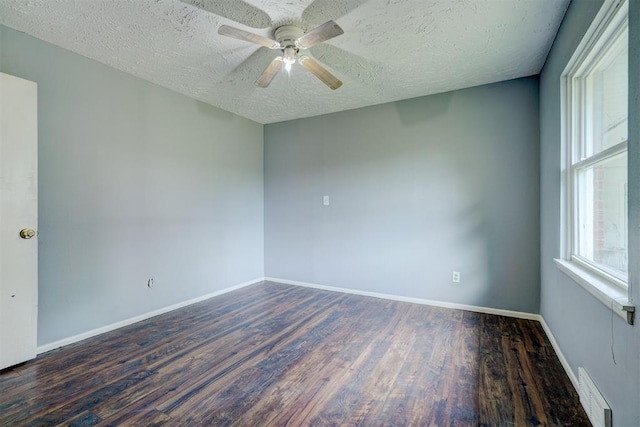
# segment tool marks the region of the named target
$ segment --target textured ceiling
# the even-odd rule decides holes
[[[191,97],[262,123],[269,123],[339,111],[537,74],[542,66],[570,0],[181,0],[0,0],[0,23]],[[218,35],[217,27],[226,24],[271,37],[276,26],[294,23],[307,31],[330,19],[335,20],[346,33],[307,51],[345,82],[339,90],[332,91],[297,63],[288,77],[283,71],[266,90],[254,86],[255,79],[279,52]]]

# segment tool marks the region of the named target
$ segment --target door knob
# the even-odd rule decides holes
[[[27,228],[20,230],[19,234],[22,239],[30,239],[34,237],[37,234],[35,230]]]

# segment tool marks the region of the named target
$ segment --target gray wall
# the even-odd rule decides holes
[[[528,312],[539,312],[539,156],[538,79],[528,78],[339,113],[265,126],[265,276],[361,290]],[[451,283],[454,269],[463,275],[460,284]],[[322,206],[322,195],[330,195],[330,206]]]
[[[7,28],[1,27],[1,71],[37,82],[39,99],[39,345],[45,344],[263,276],[263,130],[261,125],[188,98]],[[147,289],[147,279],[155,278],[155,288]]]
[[[640,326],[630,326],[556,268],[553,259],[560,256],[560,180],[561,176],[560,76],[571,56],[599,9],[602,1],[582,0],[571,3],[542,73],[540,85],[541,159],[541,267],[542,275],[541,298],[541,313],[546,320],[575,373],[580,365],[585,367],[613,409],[614,426],[640,426]],[[640,233],[640,184],[638,178],[640,169],[639,152],[640,133],[637,120],[630,120],[629,153],[630,261],[631,296],[637,305],[640,300],[640,271],[637,261],[640,257],[639,237]],[[630,79],[630,117],[640,117],[639,93],[640,81],[637,77],[640,73],[640,0],[631,0],[630,35],[630,76],[637,76]],[[613,342],[614,362],[611,347]]]

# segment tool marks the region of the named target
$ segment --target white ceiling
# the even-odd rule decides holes
[[[170,89],[261,123],[269,123],[345,110],[537,74],[541,69],[570,0],[181,0],[0,0],[0,23]],[[335,20],[346,33],[308,51],[345,83],[339,90],[331,91],[305,69],[295,64],[290,76],[279,74],[267,89],[256,88],[254,80],[279,52],[218,35],[217,28],[223,23],[273,38],[272,29],[280,25],[294,23],[308,30],[330,19]]]

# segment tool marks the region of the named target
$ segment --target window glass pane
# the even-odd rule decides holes
[[[618,38],[608,52],[596,63],[594,69],[586,76],[586,96],[585,145],[582,157],[588,157],[627,140],[628,96],[628,30],[625,30]]]
[[[628,253],[627,244],[628,227],[627,222],[627,152],[603,160],[589,167],[582,168],[577,171],[576,189],[578,193],[577,208],[577,225],[576,230],[578,239],[576,251],[579,256],[611,274],[625,281],[627,280]]]

